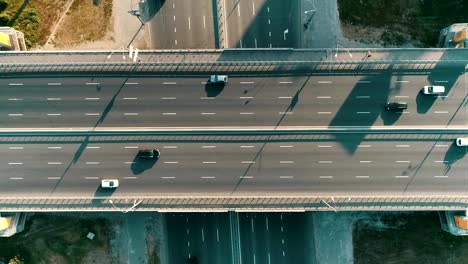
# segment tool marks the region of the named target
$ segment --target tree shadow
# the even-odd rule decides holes
[[[29,3],[31,1],[27,0],[24,0],[21,6],[15,14],[10,20],[8,24],[11,27],[13,27],[16,22],[16,21],[22,13],[26,7]]]
[[[139,12],[141,16],[142,21],[147,22],[149,22],[156,14],[161,8],[165,1],[163,0],[144,0],[139,2]]]
[[[205,92],[207,97],[215,97],[219,95],[223,90],[225,86],[225,84],[221,83],[213,83],[207,82],[205,85]]]
[[[425,95],[421,92],[420,91],[417,95],[416,99],[417,109],[417,113],[422,114],[424,114],[428,112],[428,111],[432,106],[436,100],[438,96],[432,95]]]
[[[137,153],[131,165],[131,170],[134,175],[138,175],[142,173],[147,170],[151,169],[154,166],[158,159],[148,159],[140,158]]]
[[[447,174],[450,170],[453,164],[457,162],[458,160],[463,159],[466,154],[467,150],[467,147],[462,147],[456,146],[455,142],[454,140],[450,147],[447,151],[444,157],[445,165],[445,174]]]

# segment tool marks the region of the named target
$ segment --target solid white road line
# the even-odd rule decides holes
[[[278,112],[278,114],[283,115],[290,115],[294,113],[295,112],[290,111],[292,112]]]
[[[61,178],[62,177],[47,177],[47,179],[52,180],[57,180]]]
[[[214,161],[204,161],[201,163],[206,164],[215,164],[218,162]]]
[[[355,112],[358,114],[370,114],[370,112]]]
[[[8,163],[8,165],[21,165],[24,163],[20,162],[12,162]]]
[[[23,114],[13,113],[9,114],[7,115],[9,116],[23,116]]]
[[[122,115],[129,116],[136,116],[139,114],[137,113],[125,113]]]
[[[62,98],[47,98],[47,101],[58,101],[62,100]]]
[[[372,161],[365,160],[361,160],[363,161],[360,161],[360,163],[372,163]]]
[[[399,160],[394,162],[398,163],[409,163],[412,161],[402,160]]]
[[[87,146],[86,149],[99,149],[102,147],[98,146]]]
[[[22,98],[9,98],[8,101],[21,101],[24,99]]]
[[[62,83],[48,83],[49,86],[58,86],[62,85]]]
[[[446,114],[449,112],[447,111],[434,111],[435,114]]]
[[[49,146],[46,148],[51,149],[62,149],[62,147],[58,146]]]
[[[322,164],[326,164],[324,163],[329,164],[334,162],[332,161],[326,160],[328,161],[318,161],[318,163]]]
[[[293,161],[280,161],[280,164],[292,164],[295,162]]]
[[[203,176],[200,178],[205,179],[213,179],[216,177],[214,176]]]
[[[125,149],[136,149],[139,147],[137,146],[125,146]]]
[[[209,112],[202,112],[201,115],[214,115],[217,113]]]
[[[98,116],[101,114],[99,113],[85,113],[86,116]]]
[[[319,84],[330,84],[333,82],[331,81],[318,81]]]
[[[245,96],[243,97],[239,97],[239,99],[253,99],[253,97]]]
[[[251,179],[254,177],[252,176],[240,176],[241,179]]]
[[[368,145],[363,144],[356,146],[359,148],[367,148],[372,146],[373,145]]]
[[[173,179],[176,177],[172,176],[163,176],[160,178],[165,179]]]
[[[171,112],[169,113],[161,113],[164,115],[177,115],[177,113]]]
[[[202,148],[216,148],[216,146],[214,145],[206,145],[202,146]]]
[[[161,97],[162,100],[174,100],[177,98],[175,97]]]
[[[278,83],[283,84],[291,84],[294,82],[290,81],[281,81]]]
[[[331,112],[317,112],[317,114],[331,114]]]
[[[164,85],[174,85],[178,83],[175,82],[163,82]]]
[[[409,178],[409,176],[403,175],[397,175],[399,176],[395,176],[395,178]]]
[[[448,178],[448,176],[446,175],[436,175],[438,176],[434,176],[434,178]]]
[[[48,165],[60,165],[63,163],[61,162],[48,162]]]
[[[395,147],[410,147],[410,145],[395,145]]]
[[[256,146],[250,145],[244,145],[240,146],[240,148],[253,148]]]
[[[134,97],[124,97],[123,100],[138,100],[138,98]]]
[[[23,177],[11,177],[8,179],[15,180],[23,180]]]
[[[164,149],[174,149],[178,148],[178,146],[163,146]]]
[[[176,161],[166,161],[163,163],[168,164],[177,164],[180,162]]]
[[[318,177],[324,179],[329,179],[333,178],[333,176],[325,175],[321,176]]]
[[[329,99],[332,97],[330,96],[318,96],[315,98],[320,99]]]
[[[101,83],[95,82],[87,82],[86,85],[98,85]]]
[[[360,179],[363,178],[370,178],[370,176],[364,175],[359,175],[357,176],[354,177]]]
[[[294,178],[294,176],[279,176],[280,179],[290,179]]]
[[[252,112],[241,112],[240,115],[254,115],[254,113]]]
[[[330,148],[333,146],[329,145],[318,145],[319,148]]]
[[[126,179],[137,179],[137,177],[133,176],[127,176],[122,178]]]
[[[47,116],[61,116],[61,113],[48,113]]]
[[[125,85],[138,85],[138,82],[126,82]]]
[[[98,97],[89,97],[85,98],[85,100],[100,100],[100,98]]]
[[[291,145],[281,145],[278,147],[283,148],[291,148],[295,146]]]
[[[201,100],[213,100],[216,98],[214,97],[200,97]]]
[[[242,164],[255,164],[255,161],[241,161]]]
[[[98,179],[98,177],[85,177],[86,180],[93,180]]]
[[[100,164],[100,162],[86,162],[87,165],[96,165]]]
[[[240,84],[254,84],[254,82],[252,81],[241,81]]]

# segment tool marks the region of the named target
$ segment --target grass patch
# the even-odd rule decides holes
[[[354,225],[353,231],[354,263],[358,264],[383,263],[447,263],[465,263],[468,258],[468,237],[454,236],[442,230],[440,224],[438,216],[436,212],[417,212],[415,213],[397,213],[384,216],[378,221],[357,221]]]
[[[17,30],[22,31],[25,35],[25,40],[26,44],[29,48],[44,44],[51,31],[52,26],[54,25],[65,8],[66,0],[0,0],[0,22],[0,26],[9,26],[13,27]],[[7,4],[1,4],[3,2]]]
[[[413,0],[387,1],[389,0],[338,0],[340,18],[342,23],[367,27],[377,27],[385,30],[382,42],[385,45],[401,45],[400,42],[411,42],[414,46],[429,47],[436,47],[440,30],[454,23],[461,23],[468,22],[468,1],[460,0],[429,1]],[[411,37],[407,41],[403,38],[406,34]]]
[[[70,46],[71,45],[81,44],[82,42],[98,40],[104,37],[111,26],[110,19],[112,15],[112,0],[101,0],[97,1],[85,0],[75,0],[61,26],[57,33],[53,44],[58,47]]]
[[[108,256],[110,255],[110,223],[105,219],[100,218],[92,219],[86,219],[58,216],[51,216],[43,214],[37,214],[28,220],[24,231],[9,238],[0,238],[0,256],[8,260],[16,257],[22,259],[24,263],[81,263],[84,258],[90,253],[101,252]],[[89,240],[86,236],[88,232],[92,232],[96,234],[94,240]]]

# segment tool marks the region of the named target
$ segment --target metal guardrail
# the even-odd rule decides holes
[[[0,198],[0,212],[17,212],[60,211],[148,211],[171,212],[220,212],[235,211],[239,212],[258,211],[290,211],[294,212],[309,211],[363,211],[386,210],[465,210],[468,206],[468,196],[432,196],[428,194],[424,196],[407,196],[403,195],[385,196],[296,196],[273,196],[269,197],[261,196],[217,196],[207,197],[195,196],[173,197],[114,197],[102,198],[56,197],[52,198],[42,197],[18,198]]]

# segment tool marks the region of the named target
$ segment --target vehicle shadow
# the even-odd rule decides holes
[[[223,84],[216,84],[208,82],[205,85],[205,92],[207,97],[215,97],[219,95],[223,90],[225,85]]]
[[[422,114],[423,114],[427,113],[437,99],[438,96],[430,95],[425,95],[421,92],[420,91],[417,95],[416,99],[417,109],[417,113]]]
[[[453,164],[457,162],[458,160],[463,159],[466,154],[467,150],[467,148],[466,147],[462,147],[456,146],[455,142],[453,142],[450,147],[447,151],[444,157],[445,165],[445,172],[443,173],[447,174],[450,170]]]
[[[92,200],[91,203],[94,206],[98,206],[102,205],[102,201],[106,198],[108,198],[112,196],[116,189],[117,188],[102,188],[100,184],[99,185],[96,190]]]
[[[131,170],[133,174],[134,175],[138,175],[142,173],[147,170],[151,169],[154,166],[158,159],[147,159],[141,158],[137,155],[136,155],[131,165]]]
[[[401,111],[390,111],[385,109],[385,105],[383,104],[382,106],[381,115],[380,115],[384,125],[387,126],[392,125],[402,116],[403,112]]]

